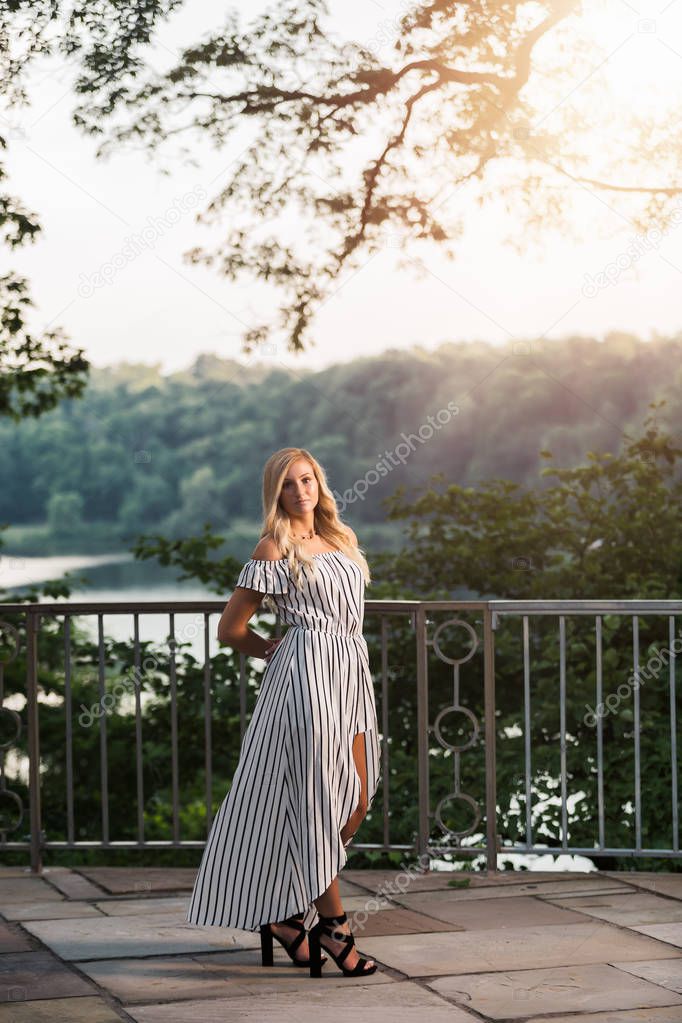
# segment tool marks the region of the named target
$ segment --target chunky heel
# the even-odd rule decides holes
[[[273,966],[273,938],[281,944],[296,967],[307,967],[310,962],[310,958],[303,960],[296,957],[295,952],[306,938],[307,933],[303,923],[303,915],[288,917],[283,924],[299,932],[294,939],[288,942],[272,931],[270,923],[264,924],[260,926],[262,966]],[[327,957],[321,954],[318,946],[318,957],[321,963],[325,961]]]
[[[310,977],[322,977],[322,971],[321,948],[319,939],[319,935],[313,927],[308,933],[309,949]]]
[[[260,926],[261,953],[263,966],[273,966],[273,934],[268,923]]]

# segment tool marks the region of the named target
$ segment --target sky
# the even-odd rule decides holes
[[[161,160],[127,144],[106,160],[95,158],[96,143],[71,123],[73,68],[59,58],[36,66],[29,83],[30,107],[2,112],[12,128],[7,163],[10,190],[38,215],[44,231],[35,243],[11,254],[11,267],[29,277],[36,307],[32,325],[37,330],[60,326],[96,367],[124,361],[158,364],[164,373],[185,369],[203,352],[241,360],[240,341],[244,326],[257,320],[263,300],[261,287],[248,280],[231,283],[210,268],[189,265],[182,256],[191,246],[210,246],[220,233],[195,222],[195,215],[228,179],[230,165],[244,146],[244,135],[238,134],[217,151],[196,137],[196,167],[175,160],[167,176],[160,172]],[[293,367],[320,368],[364,355],[419,345],[430,350],[443,342],[481,340],[497,345],[578,334],[602,338],[610,331],[630,331],[644,339],[681,330],[682,306],[677,300],[682,272],[682,231],[671,230],[653,242],[639,238],[639,256],[628,261],[624,254],[638,239],[630,224],[604,196],[583,188],[577,196],[579,240],[555,233],[519,252],[503,242],[507,234],[523,237],[523,222],[501,202],[480,209],[464,188],[449,200],[466,221],[454,260],[448,260],[434,247],[422,254],[420,272],[406,250],[407,266],[398,266],[401,255],[391,242],[360,269],[340,277],[337,290],[315,316],[313,347],[295,357],[281,345],[263,356]],[[678,82],[682,63],[682,4],[594,0],[591,28],[600,38],[607,59],[593,74],[609,69],[617,90],[633,89],[633,97],[645,95],[648,80]],[[331,5],[334,29],[342,36],[371,46],[385,58],[406,0],[347,0]],[[191,0],[163,31],[149,62],[166,66],[179,48],[220,24],[226,8],[240,9],[244,24],[265,3]],[[607,265],[619,267],[606,286],[586,287]],[[594,74],[583,75],[561,102],[570,104]],[[103,267],[109,268],[109,282],[94,284]]]

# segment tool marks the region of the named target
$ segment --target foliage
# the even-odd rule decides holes
[[[32,306],[27,279],[10,271],[0,275],[0,417],[8,417],[17,422],[28,416],[38,417],[57,406],[62,399],[79,396],[85,387],[89,365],[81,349],[71,349],[60,327],[36,336],[27,325],[27,315]],[[56,13],[56,4],[50,1],[36,4],[18,1],[0,6],[0,96],[7,108],[28,101],[23,85],[23,74],[32,60],[48,51],[45,36]],[[5,168],[0,162],[0,241],[12,250],[35,241],[41,230],[36,214],[26,208],[20,199],[4,191]],[[12,124],[4,116],[0,122],[0,152],[4,153],[13,134]]]
[[[100,142],[98,156],[131,142],[154,155],[169,145],[195,164],[197,136],[222,149],[236,132],[253,129],[218,193],[210,199],[202,220],[224,222],[226,231],[214,252],[196,245],[185,254],[189,262],[210,264],[233,281],[242,275],[274,285],[282,298],[277,319],[248,325],[242,337],[245,352],[281,333],[292,352],[308,348],[315,311],[336,291],[341,274],[359,269],[389,241],[418,253],[423,243],[434,243],[454,258],[464,224],[463,214],[447,201],[464,187],[470,199],[458,208],[500,200],[523,211],[526,223],[509,240],[519,249],[554,227],[572,231],[576,183],[609,205],[629,203],[626,221],[641,231],[668,226],[678,194],[677,153],[667,129],[675,110],[643,118],[612,94],[596,72],[611,56],[588,42],[581,17],[590,13],[578,0],[413,0],[389,26],[361,43],[337,37],[330,26],[327,0],[278,0],[243,28],[234,9],[204,35],[172,54],[170,65],[159,71],[149,58],[165,24],[183,5],[181,0],[36,0],[21,0],[3,7],[0,28],[6,43],[0,62],[10,96],[19,97],[26,68],[42,55],[59,55],[76,65],[74,122]],[[647,166],[655,156],[660,180],[651,185]]]
[[[260,513],[261,466],[274,448],[288,443],[309,446],[323,463],[343,514],[363,532],[368,550],[398,549],[399,519],[386,520],[383,503],[398,487],[423,489],[434,473],[476,495],[433,497],[434,509],[442,505],[445,520],[462,513],[462,530],[500,506],[500,517],[479,544],[477,590],[487,591],[484,569],[502,544],[509,550],[504,590],[513,596],[524,572],[522,559],[534,558],[529,574],[538,578],[544,531],[563,510],[546,508],[545,522],[521,535],[517,522],[532,515],[536,493],[548,488],[551,479],[538,475],[547,462],[538,451],[550,448],[566,471],[580,464],[586,450],[615,453],[621,436],[633,437],[651,399],[674,398],[680,382],[670,365],[682,363],[682,342],[669,338],[642,343],[628,335],[612,334],[604,342],[569,337],[534,355],[515,355],[512,348],[478,343],[445,344],[433,351],[390,352],[303,374],[255,366],[241,369],[228,360],[199,358],[190,370],[165,376],[157,368],[128,365],[94,372],[81,400],[66,400],[39,420],[0,426],[0,519],[18,524],[43,524],[51,497],[76,490],[82,495],[84,527],[73,539],[80,544],[102,524],[110,525],[105,550],[130,548],[139,533],[153,531],[174,541],[194,536],[203,522],[228,537],[234,553],[246,552]],[[682,427],[679,401],[671,400],[665,422],[673,435]],[[29,545],[13,547],[13,552],[50,553],[40,538],[32,537]],[[502,477],[526,490],[508,490],[503,483],[479,485]],[[449,551],[456,560],[461,547],[453,542]],[[449,402],[456,402],[457,415],[448,412]],[[646,466],[639,486],[647,486]],[[673,513],[663,509],[661,524]]]
[[[682,481],[676,464],[682,452],[671,436],[659,430],[653,413],[647,418],[643,435],[626,443],[622,454],[587,452],[588,464],[571,468],[544,468],[542,476],[555,476],[559,482],[544,489],[526,489],[507,479],[488,481],[477,489],[449,482],[443,472],[432,477],[432,485],[410,502],[401,486],[387,503],[390,520],[409,520],[406,552],[393,561],[387,559],[392,581],[409,583],[412,592],[447,592],[455,579],[479,596],[512,599],[612,598],[671,599],[682,597],[682,521],[678,513],[682,497]],[[539,453],[548,460],[553,454],[544,450]],[[663,407],[665,400],[650,407]]]
[[[680,597],[680,523],[666,509],[679,507],[679,479],[674,472],[681,451],[655,421],[661,404],[654,404],[641,433],[614,458],[593,455],[579,468],[547,470],[559,483],[521,496],[505,481],[495,481],[498,488],[428,490],[410,504],[401,492],[391,504],[391,517],[408,520],[408,547],[396,556],[370,559],[377,586],[370,596],[431,599],[448,595],[455,579],[480,596],[544,599],[543,585],[551,597]],[[562,726],[559,711],[560,636],[556,616],[528,617],[530,764],[525,765],[524,640],[520,621],[502,617],[495,630],[498,831],[505,846],[525,842],[527,808],[534,841],[560,850],[564,835],[561,809],[562,747],[565,751],[566,833],[569,844],[592,849],[598,836],[597,730],[589,712],[597,706],[594,620],[565,614],[566,715]],[[111,836],[135,838],[138,819],[133,667],[146,664],[140,689],[145,834],[167,839],[172,832],[170,644],[141,644],[137,659],[132,644],[106,638],[101,670],[95,639],[74,624],[70,637],[76,838],[92,837],[101,827],[100,729],[106,727]],[[671,843],[670,804],[673,771],[665,649],[669,624],[664,615],[637,617],[643,685],[620,692],[633,670],[633,621],[615,613],[602,614],[602,697],[619,692],[618,704],[602,717],[604,838],[607,847],[635,846],[638,835],[644,848],[663,848]],[[482,614],[474,609],[454,616],[472,627],[478,644],[469,658],[469,637],[452,621],[439,638],[444,654],[464,659],[457,673],[432,650],[429,655],[429,741],[430,811],[442,799],[444,826],[462,831],[473,824],[469,807],[447,802],[456,785],[479,803],[480,821],[464,844],[481,843],[485,825],[485,746],[483,734],[457,758],[435,740],[434,723],[442,710],[441,731],[447,743],[466,744],[471,734],[470,719],[446,711],[455,702],[483,722]],[[362,831],[362,842],[382,844],[384,792],[389,796],[389,840],[409,844],[416,838],[418,796],[415,632],[410,614],[388,615],[386,679],[382,678],[381,616],[369,614],[365,629],[375,676],[379,722],[387,721],[387,768]],[[182,838],[201,838],[205,830],[204,669],[180,635],[176,655],[179,803],[178,829]],[[46,832],[53,838],[65,835],[65,755],[64,624],[46,615],[40,637],[41,737]],[[215,810],[226,790],[239,753],[240,667],[235,654],[221,652],[210,660]],[[239,561],[212,558],[218,541],[206,524],[203,535],[175,542],[159,537],[140,538],[138,554],[176,565],[221,592],[234,583]],[[353,850],[352,864],[397,865],[411,856]],[[5,671],[6,697],[23,690],[26,666],[23,653]],[[247,662],[244,677],[247,717],[258,692],[258,671]],[[432,642],[435,627],[452,619],[452,612],[428,611],[426,628]],[[544,573],[511,566],[506,544]],[[432,816],[430,844],[437,851],[448,839]],[[634,753],[638,734],[641,801],[637,818]],[[98,713],[100,669],[109,708]],[[647,538],[647,558],[631,548],[641,535]],[[618,866],[631,860],[594,858],[600,867]],[[526,807],[526,766],[532,800]],[[264,618],[259,629],[269,635],[272,625]],[[517,494],[517,500],[500,501],[500,493]],[[493,537],[490,556],[482,538]],[[442,855],[459,863],[457,852]]]
[[[139,536],[133,547],[134,555],[141,559],[155,558],[161,565],[172,565],[182,570],[177,580],[197,579],[218,593],[225,593],[241,569],[241,562],[229,555],[221,559],[211,558],[209,552],[221,546],[223,538],[213,533],[209,523],[204,523],[203,531],[200,535],[180,540],[169,540],[161,535]]]
[[[559,711],[561,655],[558,614],[537,618],[528,610],[529,702],[525,705],[523,632],[517,615],[499,621],[495,635],[498,830],[504,844],[525,843],[527,811],[533,840],[556,850],[565,838],[570,845],[592,849],[598,840],[599,781],[597,735],[601,727],[603,746],[601,773],[605,847],[672,848],[673,840],[671,795],[677,767],[671,746],[670,621],[665,614],[601,614],[602,700],[597,700],[597,642],[595,617],[564,615],[566,708],[563,730]],[[452,484],[427,490],[410,502],[402,491],[390,502],[389,517],[408,520],[408,546],[397,558],[380,558],[389,585],[404,596],[446,597],[456,579],[479,597],[544,601],[554,599],[680,599],[682,592],[682,530],[679,515],[681,480],[675,470],[682,451],[656,423],[656,402],[639,438],[630,441],[617,457],[588,452],[588,464],[574,469],[545,469],[560,481],[544,491],[522,492],[508,481],[493,481],[476,490]],[[430,659],[430,720],[453,702],[451,672],[434,657]],[[481,656],[462,667],[460,702],[483,721]],[[482,749],[462,752],[462,788],[481,800],[486,790]],[[435,747],[430,758],[433,791],[442,796],[452,789],[447,754]],[[594,857],[601,868],[633,866],[629,857]],[[565,751],[566,830],[561,819],[562,745]],[[468,724],[459,721],[455,743],[465,742],[470,733]],[[634,681],[635,636],[639,645],[639,686]],[[525,763],[526,710],[530,737],[531,762]],[[448,615],[429,614],[433,628]],[[529,772],[530,802],[526,800],[526,768]],[[641,800],[637,807],[637,771]],[[473,622],[461,612],[455,618]],[[676,718],[682,709],[677,696]]]
[[[26,317],[32,304],[26,279],[12,272],[0,275],[0,417],[7,417],[16,422],[27,416],[37,417],[54,408],[65,398],[74,398],[82,394],[85,387],[89,365],[82,351],[71,349],[60,329],[46,331],[38,337],[28,328]],[[0,193],[0,240],[9,244],[12,248],[33,240],[40,229],[36,221],[20,210],[12,197]],[[5,175],[0,164],[0,185]],[[0,149],[5,147],[4,139],[0,136]]]

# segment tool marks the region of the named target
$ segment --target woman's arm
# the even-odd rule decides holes
[[[272,640],[259,635],[248,627],[248,623],[261,604],[264,594],[260,592],[242,587],[236,587],[223,612],[218,625],[217,636],[219,641],[246,655],[264,658],[266,650],[272,645]]]
[[[265,638],[247,627],[248,623],[258,609],[264,597],[264,592],[237,586],[225,607],[218,625],[217,636],[220,643],[224,643],[244,654],[265,659],[266,651],[279,641]],[[280,555],[273,540],[264,537],[257,545],[251,557],[260,560],[276,560]]]

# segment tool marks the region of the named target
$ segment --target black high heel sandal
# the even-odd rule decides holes
[[[310,963],[310,958],[304,960],[295,958],[295,953],[308,934],[303,924],[303,913],[288,918],[280,923],[299,931],[298,935],[288,944],[285,940],[273,932],[269,923],[260,926],[262,966],[273,966],[273,937],[280,943],[296,966],[301,967],[308,967]]]
[[[370,959],[360,956],[356,964],[352,969],[347,969],[343,964],[355,944],[353,933],[347,934],[340,931],[335,926],[347,922],[347,916],[345,912],[339,916],[326,917],[318,912],[318,921],[308,932],[310,956],[310,977],[321,977],[322,958],[320,936],[324,934],[336,941],[343,941],[346,947],[337,955],[332,949],[325,946],[325,949],[334,960],[344,976],[350,976],[369,975],[376,971],[377,967],[376,961],[368,968],[365,968]]]

